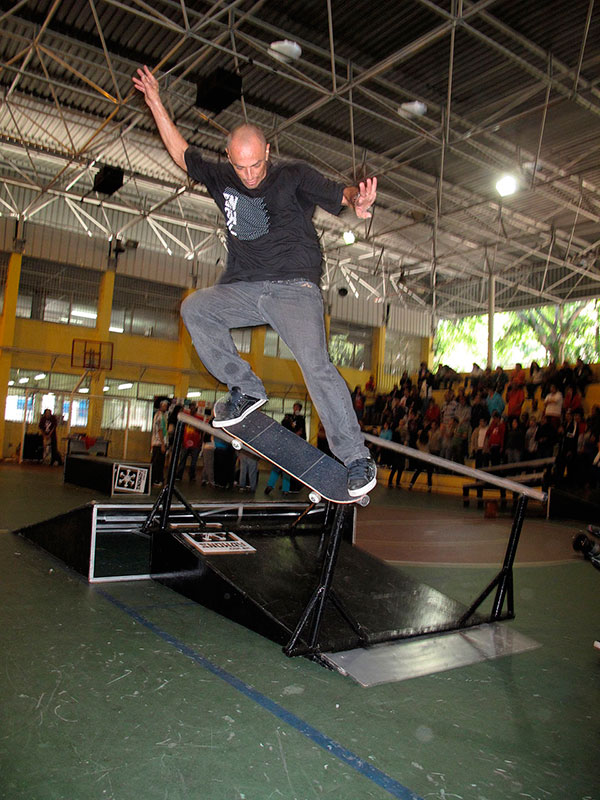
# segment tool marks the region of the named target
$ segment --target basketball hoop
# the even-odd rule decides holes
[[[112,342],[82,339],[73,339],[71,357],[71,367],[76,368],[83,369],[87,371],[98,371],[96,370],[108,371],[112,370],[113,362],[113,350],[114,346]]]

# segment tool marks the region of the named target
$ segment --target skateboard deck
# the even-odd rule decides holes
[[[343,504],[358,503],[366,506],[370,500],[367,494],[357,497],[349,496],[347,489],[347,471],[344,465],[316,448],[305,440],[260,411],[254,411],[239,423],[217,430],[230,436],[236,449],[241,449],[241,444],[297,479],[318,496],[335,503]]]

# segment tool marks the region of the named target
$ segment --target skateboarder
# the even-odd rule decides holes
[[[182,316],[200,358],[208,370],[230,390],[228,396],[214,405],[214,427],[232,426],[267,402],[265,387],[236,350],[229,329],[269,324],[292,350],[302,370],[310,394],[325,427],[332,452],[348,467],[348,494],[358,498],[376,485],[376,467],[364,443],[346,384],[329,359],[323,320],[323,303],[319,287],[322,255],[312,219],[316,204],[335,215],[345,206],[351,207],[359,218],[368,219],[376,198],[377,178],[369,179],[355,187],[332,182],[304,163],[269,164],[270,147],[261,131],[253,125],[238,126],[228,136],[226,151],[228,162],[205,161],[199,149],[188,146],[160,100],[158,82],[146,65],[132,78],[136,88],[143,93],[165,147],[177,165],[186,171],[192,179],[203,183],[226,219],[228,256],[226,269],[217,286],[195,292],[182,304]]]

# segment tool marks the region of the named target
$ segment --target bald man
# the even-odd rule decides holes
[[[268,401],[263,383],[240,356],[229,333],[232,328],[269,324],[290,348],[302,370],[306,384],[324,426],[332,452],[348,467],[348,493],[357,497],[369,492],[376,484],[376,467],[365,445],[346,384],[330,360],[324,327],[323,303],[319,285],[322,269],[322,254],[312,218],[317,205],[336,216],[347,205],[362,219],[367,219],[376,198],[377,178],[368,179],[356,188],[331,181],[302,162],[270,164],[270,146],[260,128],[246,124],[233,129],[226,141],[227,163],[206,162],[199,149],[189,146],[170,118],[159,96],[158,82],[146,65],[132,78],[136,88],[143,93],[165,147],[173,159],[194,180],[203,183],[226,219],[228,259],[218,285],[191,294],[182,305],[181,313],[196,350],[205,367],[230,390],[227,396],[214,404],[214,427],[225,427],[237,423]]]

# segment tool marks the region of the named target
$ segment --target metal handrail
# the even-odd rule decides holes
[[[412,448],[369,434],[365,433],[363,438],[374,444],[399,453],[443,468],[449,471],[455,472],[498,487],[506,489],[518,494],[523,495],[540,502],[545,503],[548,497],[546,492],[531,488],[505,478],[501,478],[481,470],[466,466],[462,464]]]

